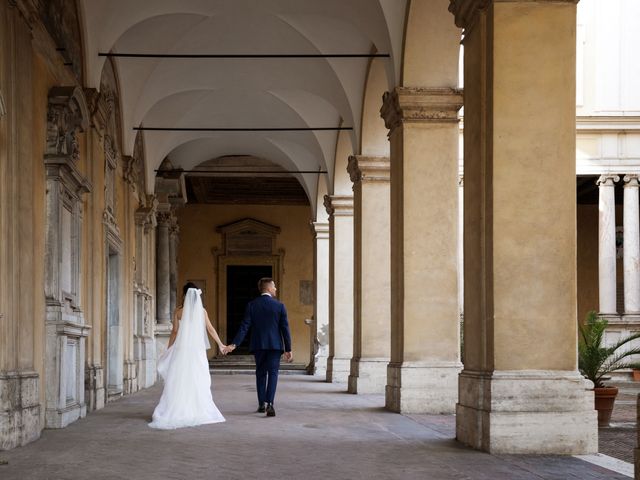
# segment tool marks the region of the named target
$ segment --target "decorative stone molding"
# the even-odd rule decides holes
[[[126,183],[131,187],[134,192],[137,192],[138,188],[139,178],[139,171],[136,158],[132,156],[123,156],[123,177]]]
[[[79,87],[53,87],[49,93],[49,102],[47,114],[47,124],[46,147],[45,152],[46,156],[67,157],[74,162],[78,161],[79,155],[77,136],[78,131],[85,132],[88,126],[89,113],[83,92]]]
[[[330,235],[330,228],[329,223],[325,222],[310,222],[310,227],[313,234],[315,240],[328,240]]]
[[[324,205],[328,214],[335,216],[353,216],[353,195],[324,195]]]
[[[157,226],[167,227],[167,228],[171,226],[172,220],[172,215],[170,211],[157,211],[155,216],[156,220]]]
[[[46,209],[45,263],[46,331],[45,357],[46,371],[46,402],[45,425],[50,428],[61,428],[86,414],[84,372],[86,338],[91,327],[86,325],[80,304],[82,269],[82,194],[91,191],[91,185],[76,167],[80,153],[78,146],[77,135],[79,131],[86,131],[89,121],[89,113],[83,91],[78,87],[55,87],[50,90],[47,117],[47,133],[44,163],[46,168]]]
[[[281,231],[280,227],[268,224],[251,218],[247,218],[236,222],[218,226],[215,231],[222,234],[222,244],[221,255],[271,255],[275,254],[276,237]]]
[[[450,88],[396,87],[393,91],[383,93],[383,105],[380,112],[387,128],[391,131],[405,122],[430,123],[458,123],[458,110],[463,106],[463,89]]]
[[[450,0],[449,11],[454,14],[456,26],[469,30],[475,23],[477,19],[477,15],[482,11],[486,10],[492,0]]]
[[[464,175],[459,175],[458,178],[458,186],[460,187],[464,187]]]
[[[614,186],[614,183],[619,181],[620,179],[621,178],[617,175],[613,174],[604,174],[600,176],[596,182],[598,186],[604,185],[602,186]]]
[[[108,116],[107,113],[107,107],[101,94],[94,88],[86,88],[84,91],[91,120],[91,126],[97,131],[98,135],[102,138],[104,134],[107,123]]]
[[[533,0],[450,0],[449,10],[455,17],[455,25],[468,31],[475,25],[479,13],[486,11],[489,6],[493,3],[531,3]],[[572,3],[577,4],[579,0],[536,0],[537,3]]]
[[[628,174],[623,177],[624,185],[625,188],[629,187],[634,188],[632,187],[637,187],[640,185],[639,182],[640,175],[636,174]]]
[[[347,170],[353,183],[364,182],[390,182],[390,157],[359,156],[349,156]]]

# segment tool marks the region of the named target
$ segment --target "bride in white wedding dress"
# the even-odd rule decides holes
[[[182,309],[177,309],[173,321],[173,328],[167,351],[158,359],[158,372],[164,380],[164,389],[159,402],[154,411],[150,427],[160,429],[173,429],[204,424],[224,422],[226,420],[213,402],[211,390],[211,379],[206,351],[210,346],[206,332],[208,331],[223,353],[225,348],[210,321],[201,301],[201,292],[193,283],[187,283],[184,287],[185,295]]]

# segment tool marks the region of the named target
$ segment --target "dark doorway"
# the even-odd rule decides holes
[[[227,343],[231,342],[238,331],[242,321],[247,303],[259,295],[257,284],[259,279],[265,277],[272,277],[272,267],[261,265],[229,265],[227,268]],[[235,354],[249,354],[249,345],[250,331],[241,344],[236,347]]]

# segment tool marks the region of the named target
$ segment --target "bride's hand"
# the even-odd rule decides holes
[[[221,350],[222,355],[226,355],[229,351],[227,346],[223,344],[219,344],[220,352]]]

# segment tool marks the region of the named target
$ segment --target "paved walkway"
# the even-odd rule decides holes
[[[8,460],[8,465],[0,465],[0,479],[70,479],[96,480],[111,479],[153,480],[176,479],[235,479],[280,478],[289,480],[340,479],[492,479],[623,479],[628,478],[572,457],[540,456],[494,456],[464,448],[453,440],[454,417],[403,416],[387,412],[381,408],[383,397],[354,395],[341,392],[339,387],[306,376],[284,376],[279,387],[276,419],[252,413],[256,406],[252,376],[214,376],[215,400],[227,419],[227,423],[169,431],[159,431],[148,428],[146,424],[162,390],[158,386],[115,402],[62,430],[45,430],[41,439],[25,447],[0,453],[0,459]]]
[[[640,382],[629,382],[616,384],[619,388],[619,393],[616,399],[612,416],[611,425],[609,428],[601,428],[599,431],[599,452],[630,463],[634,462],[633,456],[635,447],[637,440],[636,408],[637,396],[640,391]]]

